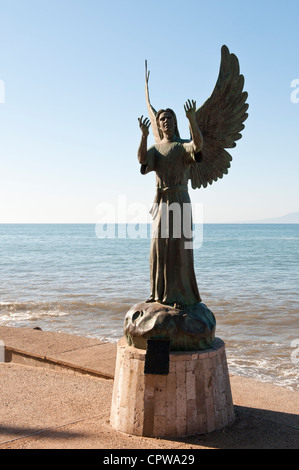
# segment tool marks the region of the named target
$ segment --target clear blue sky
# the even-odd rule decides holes
[[[172,0],[144,2],[139,1],[63,0],[0,0],[0,79],[5,86],[5,102],[0,104],[0,156],[1,160],[0,207],[0,222],[97,222],[96,208],[103,203],[111,203],[117,213],[120,197],[125,209],[137,203],[149,208],[154,196],[155,182],[154,175],[141,176],[136,156],[140,138],[137,117],[146,113],[144,90],[144,59],[149,63],[151,100],[154,108],[171,107],[176,111],[181,137],[189,137],[188,126],[183,107],[187,98],[196,99],[198,107],[210,96],[218,76],[221,45],[225,44],[238,56],[249,97],[249,115],[243,137],[232,152],[233,160],[229,174],[206,189],[189,191],[193,204],[203,204],[205,222],[239,221],[278,216],[299,210],[299,104],[291,101],[291,81],[299,78],[299,1],[253,0],[249,2],[231,1]]]

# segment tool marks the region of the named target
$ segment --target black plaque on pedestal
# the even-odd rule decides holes
[[[147,342],[147,346],[145,358],[144,374],[168,375],[169,371],[169,358],[170,344],[170,340],[158,339],[148,339]]]

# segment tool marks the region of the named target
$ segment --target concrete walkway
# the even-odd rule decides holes
[[[62,370],[68,369],[83,373],[87,373],[96,376],[113,380],[116,356],[116,344],[104,342],[94,338],[88,338],[56,332],[51,332],[25,328],[15,328],[0,326],[0,339],[4,342],[5,346],[6,362],[11,362],[25,365],[40,366],[51,369]]]
[[[0,449],[167,449],[194,450],[198,449],[277,448],[290,449],[299,448],[299,392],[241,377],[231,376],[231,384],[234,404],[237,417],[232,426],[210,434],[173,440],[137,437],[120,433],[111,428],[109,419],[116,354],[116,344],[102,342],[94,338],[87,338],[61,333],[22,328],[14,328],[0,326],[0,339],[5,345],[5,363],[0,363]]]

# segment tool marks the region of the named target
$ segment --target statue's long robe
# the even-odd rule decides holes
[[[192,242],[192,227],[191,204],[188,189],[188,166],[195,163],[193,143],[176,139],[176,141],[157,144],[147,151],[146,163],[141,165],[141,173],[146,174],[152,171],[156,171],[157,192],[152,211],[154,218],[150,254],[151,300],[160,302],[170,305],[176,304],[185,305],[193,305],[201,300],[196,280],[194,268]]]

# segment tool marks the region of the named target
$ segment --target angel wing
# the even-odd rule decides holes
[[[244,77],[240,74],[238,58],[234,54],[230,53],[228,47],[223,45],[221,51],[221,60],[219,74],[215,87],[210,97],[201,107],[196,110],[196,119],[203,136],[203,147],[198,158],[199,162],[190,166],[190,175],[191,184],[193,189],[207,186],[228,173],[232,156],[224,149],[236,147],[236,141],[242,137],[241,132],[245,127],[243,123],[249,115],[246,112],[249,106],[246,102],[248,96],[247,92],[243,91],[244,83]]]

